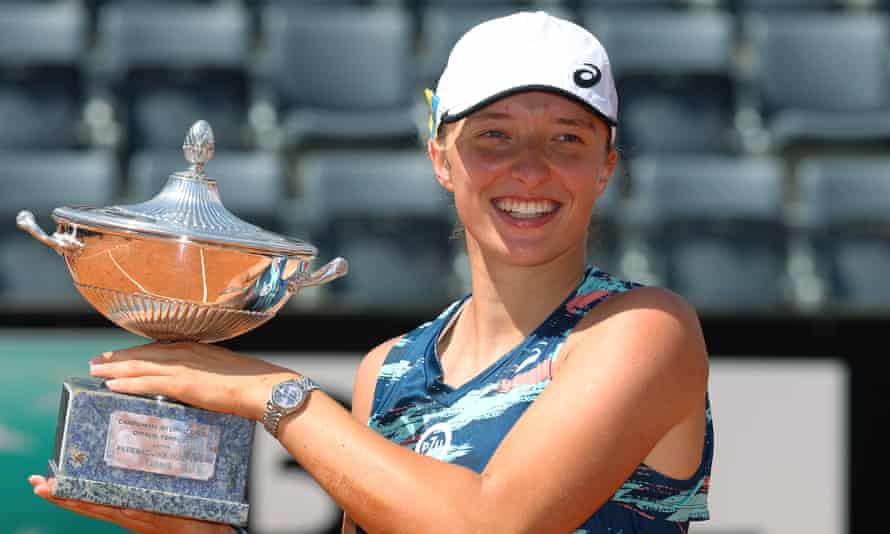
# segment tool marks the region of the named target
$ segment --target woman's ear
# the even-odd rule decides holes
[[[619,155],[618,151],[613,147],[608,148],[608,154],[600,174],[597,178],[597,186],[598,194],[602,194],[609,182],[617,166]]]
[[[451,192],[455,191],[454,190],[450,175],[450,165],[447,159],[447,149],[434,138],[428,139],[428,151],[430,159],[432,163],[436,178],[442,187]]]

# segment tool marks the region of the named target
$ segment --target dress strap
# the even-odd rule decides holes
[[[535,334],[539,336],[545,336],[553,338],[566,338],[583,318],[595,307],[603,301],[615,294],[624,292],[643,285],[638,283],[617,279],[593,266],[589,266],[586,270],[582,279],[573,293],[569,295]]]
[[[412,369],[422,369],[422,366],[416,366],[414,360],[424,351],[411,351],[415,347],[425,347],[440,330],[439,325],[449,319],[470,296],[466,296],[449,305],[436,319],[422,324],[413,330],[400,337],[388,353],[378,373],[372,405],[371,416],[378,412],[386,403],[395,383]]]

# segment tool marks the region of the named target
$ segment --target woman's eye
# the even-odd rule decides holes
[[[568,143],[582,142],[582,139],[578,136],[574,134],[562,134],[557,136],[557,140],[561,142],[570,142]]]
[[[484,132],[480,135],[485,138],[498,139],[502,139],[507,137],[505,133],[501,131],[495,130],[489,130]]]

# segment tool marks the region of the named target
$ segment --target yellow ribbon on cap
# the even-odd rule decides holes
[[[436,123],[436,119],[438,104],[438,96],[434,94],[433,90],[426,88],[423,92],[430,110],[428,125],[431,137],[436,138],[438,126]]]

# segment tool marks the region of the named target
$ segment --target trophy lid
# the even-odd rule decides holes
[[[247,249],[254,252],[286,255],[317,256],[316,248],[306,242],[266,231],[240,219],[227,210],[222,204],[215,181],[204,174],[204,166],[214,155],[214,135],[208,122],[199,119],[188,131],[183,146],[184,158],[191,164],[188,170],[171,174],[161,192],[147,202],[98,208],[92,207],[58,207],[53,212],[54,219],[97,229],[105,229],[133,234],[196,241],[225,247]]]

